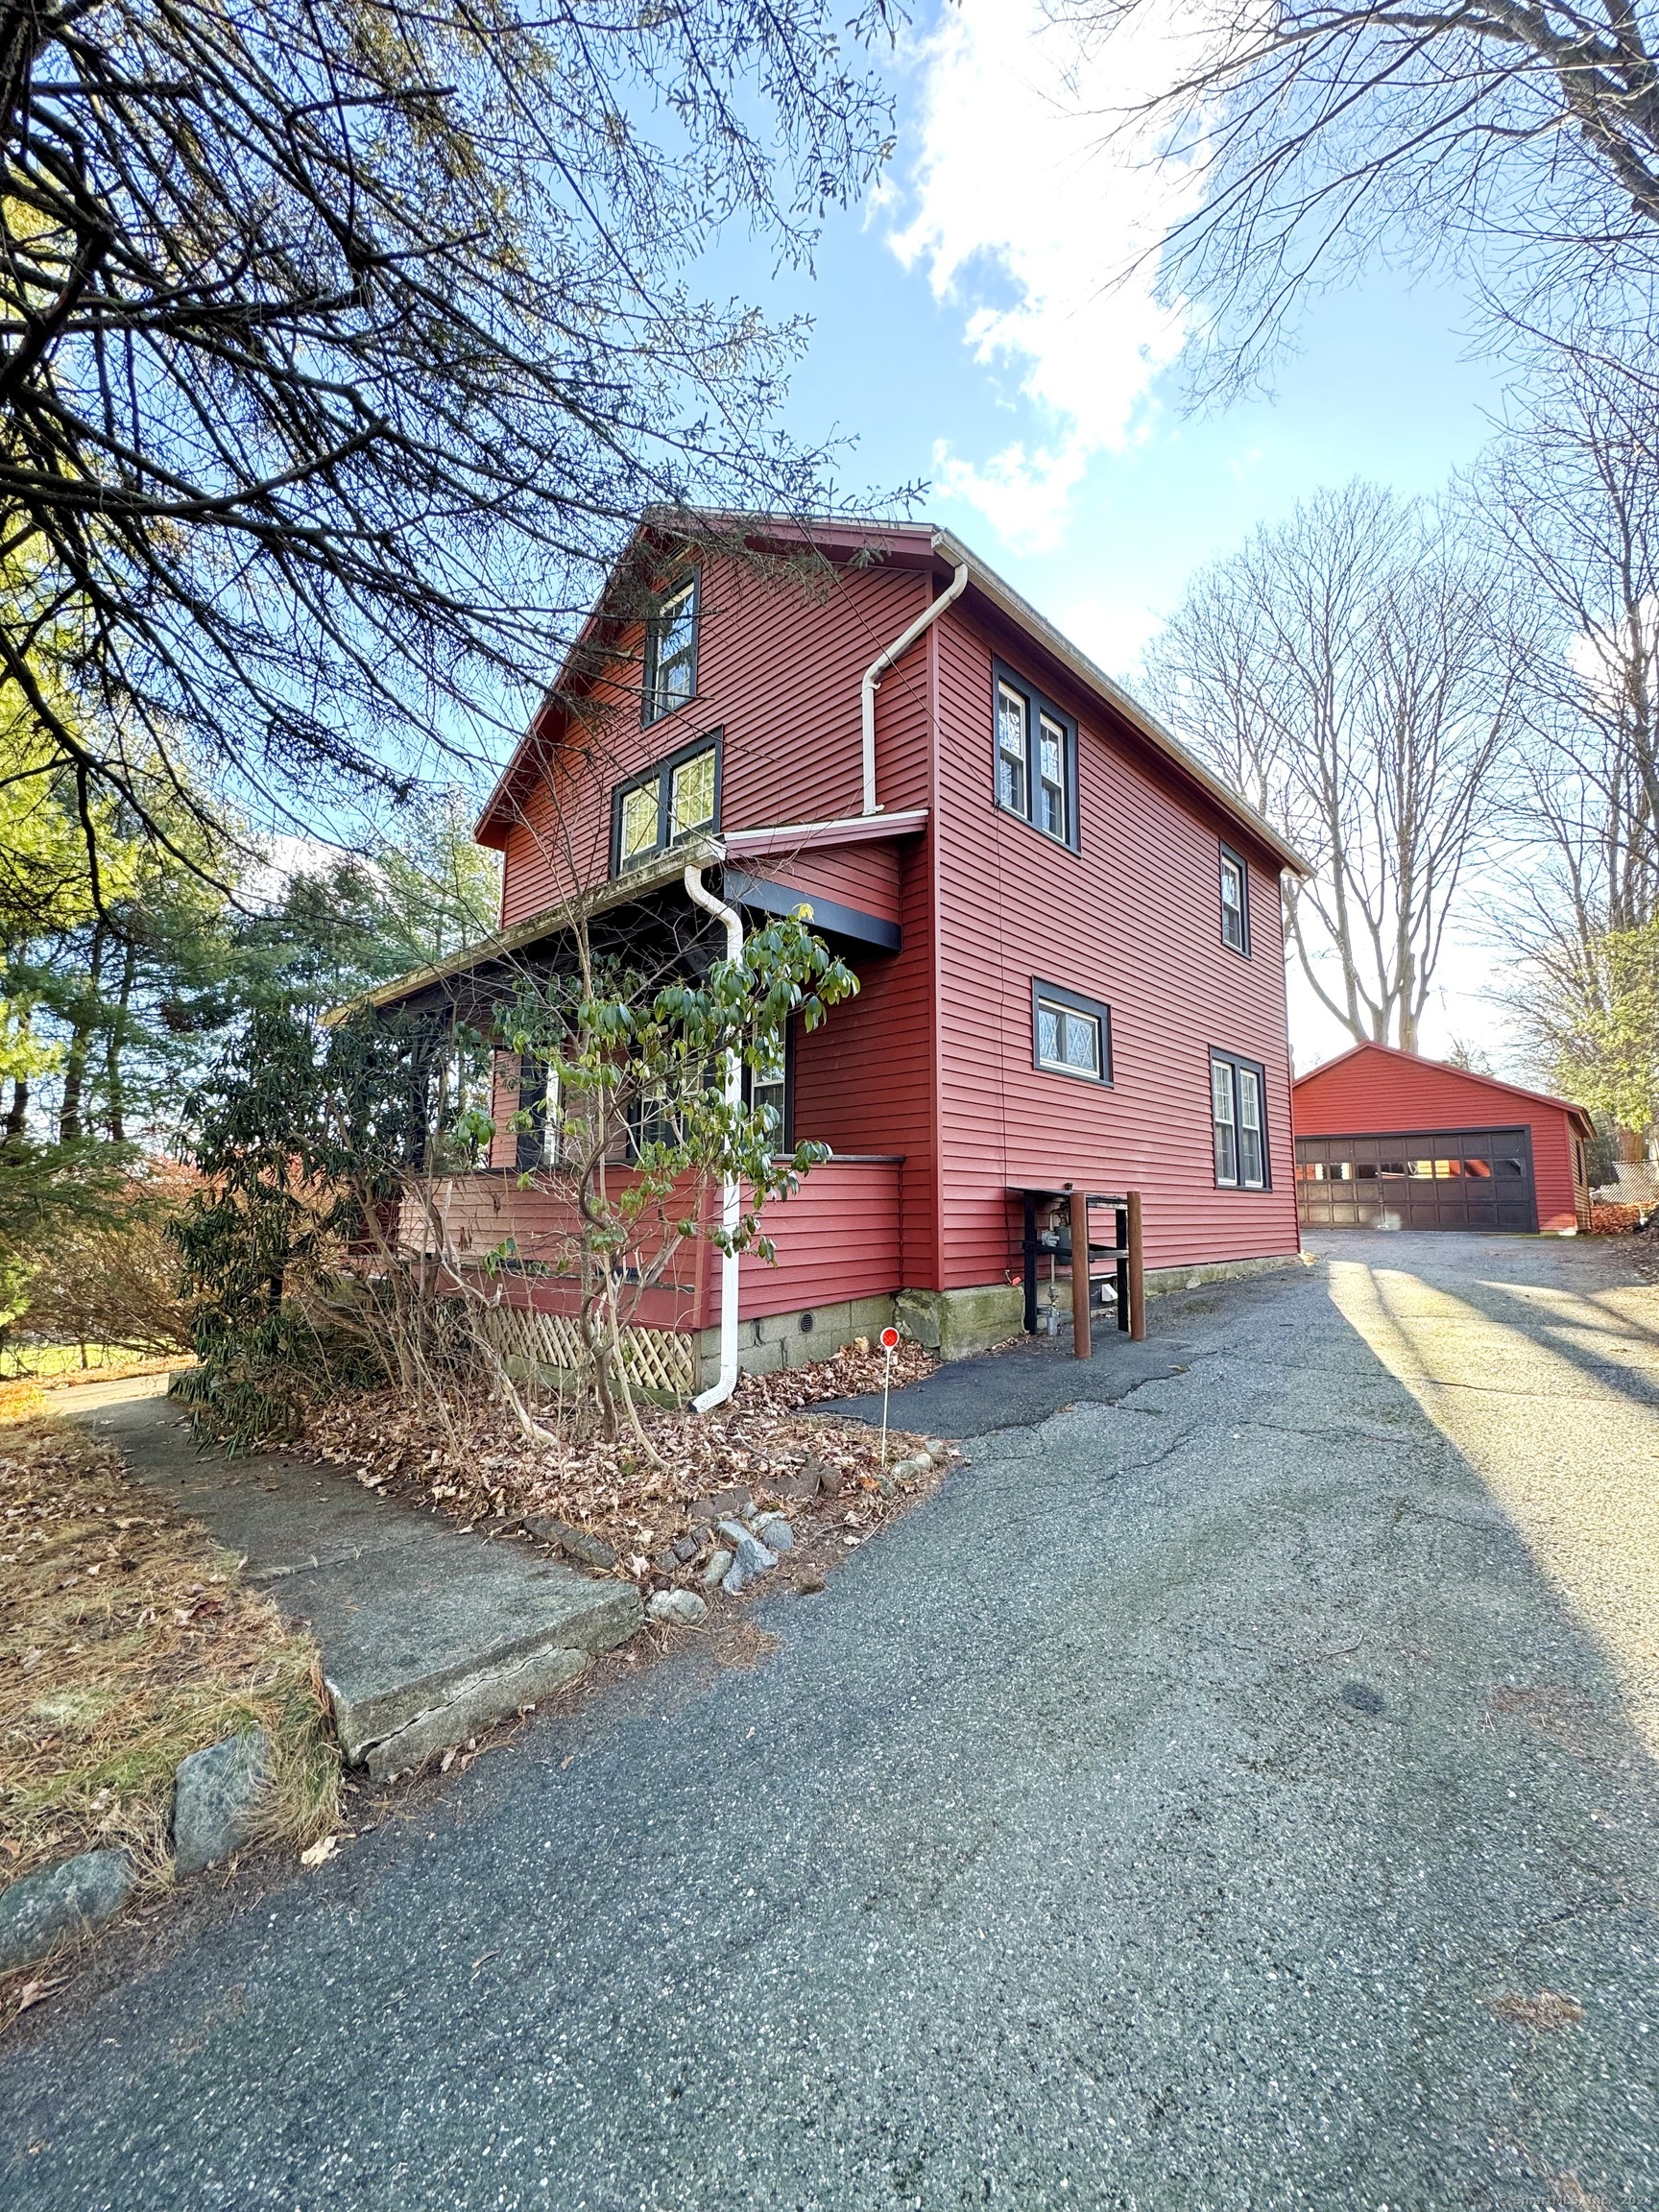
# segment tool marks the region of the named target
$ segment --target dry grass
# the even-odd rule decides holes
[[[84,1848],[114,1842],[129,1848],[153,1882],[165,1882],[172,1776],[181,1758],[252,1724],[265,1727],[274,1747],[274,1773],[264,1826],[270,1838],[307,1843],[334,1819],[340,1774],[315,1646],[284,1628],[273,1605],[239,1586],[234,1560],[216,1549],[199,1526],[177,1517],[128,1479],[118,1454],[73,1425],[36,1416],[0,1424],[0,1883]]]
[[[695,1583],[714,1540],[691,1506],[732,1489],[786,1508],[800,1534],[831,1519],[848,1544],[857,1544],[926,1480],[885,1496],[879,1466],[879,1430],[813,1412],[814,1403],[880,1387],[882,1355],[851,1350],[812,1367],[741,1380],[732,1402],[706,1416],[642,1407],[642,1421],[661,1464],[653,1465],[632,1439],[578,1441],[561,1432],[551,1445],[526,1438],[503,1407],[486,1400],[443,1408],[405,1403],[389,1391],[342,1395],[318,1407],[307,1420],[302,1448],[355,1472],[367,1488],[429,1503],[465,1527],[489,1526],[505,1530],[526,1520],[558,1520],[601,1538],[617,1552],[617,1573],[647,1588]],[[930,1371],[935,1362],[916,1346],[904,1346],[894,1360],[894,1386]],[[920,1448],[923,1438],[894,1430],[888,1442],[888,1465]],[[676,1561],[666,1548],[692,1535],[701,1537],[698,1552]],[[809,1467],[820,1477],[818,1492],[803,1496],[802,1485]]]

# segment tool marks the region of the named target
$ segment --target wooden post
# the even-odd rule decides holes
[[[1144,1299],[1143,1238],[1142,1197],[1140,1191],[1132,1190],[1127,1193],[1129,1261],[1128,1265],[1131,1323],[1130,1332],[1132,1340],[1144,1340],[1147,1333]]]
[[[1073,1190],[1070,1199],[1074,1344],[1074,1358],[1088,1359],[1092,1355],[1089,1198],[1085,1190]]]

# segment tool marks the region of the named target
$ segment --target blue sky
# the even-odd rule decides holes
[[[1110,670],[1133,682],[1138,657],[1197,566],[1318,486],[1362,474],[1408,493],[1433,493],[1484,444],[1501,392],[1495,371],[1467,352],[1467,303],[1456,291],[1386,274],[1312,301],[1273,395],[1195,419],[1184,414],[1174,360],[1182,332],[1141,284],[1102,288],[1121,239],[1156,235],[1177,204],[1166,180],[1100,156],[1093,129],[1067,132],[1054,108],[1056,52],[1035,34],[1038,0],[970,0],[926,18],[894,66],[902,112],[898,156],[878,204],[829,224],[813,276],[768,285],[770,308],[797,307],[816,319],[812,348],[794,376],[788,423],[805,440],[838,427],[857,440],[841,475],[849,490],[932,479],[923,509],[959,533]],[[1492,955],[1471,937],[1453,947],[1424,1041],[1432,1053],[1460,1037],[1506,1059],[1503,1021],[1481,996]],[[1347,1042],[1304,991],[1293,989],[1293,1043],[1304,1067]],[[1112,62],[1111,97],[1136,61],[1119,54]]]

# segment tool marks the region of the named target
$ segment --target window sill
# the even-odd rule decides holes
[[[1085,1071],[1036,1061],[1033,1065],[1034,1071],[1040,1075],[1054,1076],[1085,1084],[1092,1088],[1104,1091],[1115,1088],[1114,1077],[1091,1074]]]
[[[642,710],[641,728],[648,730],[655,730],[678,714],[698,704],[700,695],[695,692],[687,698],[654,715],[646,716]]]
[[[1075,857],[1080,857],[1080,846],[1077,842],[1058,837],[1044,829],[1029,817],[997,800],[993,808],[1001,817],[1014,822],[1030,830],[1047,846],[1055,850],[1067,853]]]

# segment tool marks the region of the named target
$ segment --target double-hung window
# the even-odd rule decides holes
[[[655,858],[672,845],[714,826],[718,815],[720,736],[715,732],[660,762],[615,789],[613,805],[613,875]]]
[[[698,576],[695,570],[669,585],[659,596],[647,620],[642,692],[642,722],[648,726],[693,699],[696,691]]]
[[[1250,952],[1247,871],[1243,858],[1223,845],[1220,849],[1219,865],[1221,933],[1223,944],[1248,958]]]
[[[1024,680],[999,662],[995,664],[996,793],[998,807],[1023,819],[1056,842],[1075,849],[1076,724]]]
[[[754,1067],[745,1066],[744,1073],[748,1101],[753,1110],[768,1110],[773,1117],[773,1152],[780,1155],[791,1150],[790,1074],[790,1032],[787,1023],[775,1032],[769,1048]]]
[[[1104,1004],[1059,986],[1034,979],[1032,987],[1033,1022],[1033,1065],[1039,1070],[1104,1084],[1112,1081],[1110,1009]]]
[[[1264,1073],[1261,1065],[1232,1054],[1211,1051],[1212,1110],[1215,1182],[1221,1188],[1259,1190],[1268,1189],[1264,1099]]]
[[[519,1057],[517,1111],[529,1118],[530,1126],[517,1131],[515,1165],[519,1171],[559,1165],[560,1088],[557,1068],[527,1052]]]

